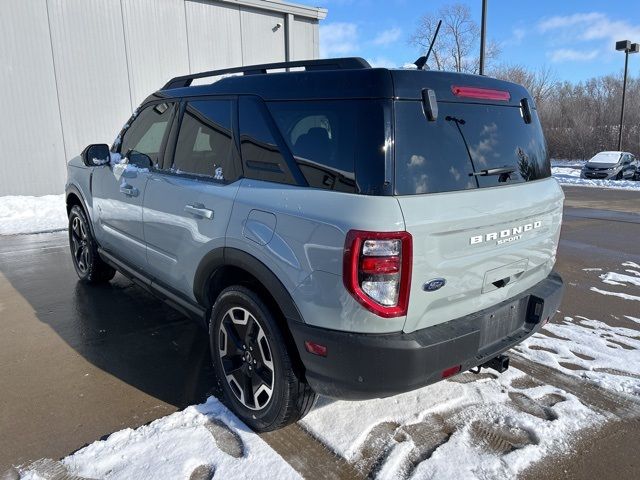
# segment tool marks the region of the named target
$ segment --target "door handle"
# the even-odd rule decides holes
[[[120,186],[120,192],[128,196],[135,197],[137,197],[139,193],[138,189],[129,185],[125,184]]]
[[[195,216],[205,218],[211,220],[214,218],[214,211],[206,208],[202,205],[199,204],[195,205],[191,205],[189,204],[184,207],[184,211]]]

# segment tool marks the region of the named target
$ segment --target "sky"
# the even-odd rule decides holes
[[[606,74],[622,74],[625,54],[615,51],[615,41],[628,39],[640,43],[640,4],[635,0],[617,1],[609,0],[488,0],[487,37],[500,45],[501,51],[499,62],[535,68],[550,66],[558,80],[575,82]],[[424,14],[436,13],[441,6],[456,3],[467,4],[479,25],[482,0],[308,0],[307,3],[329,9],[327,18],[320,23],[320,49],[322,58],[341,56],[362,56],[375,66],[396,67],[412,62],[424,53],[407,41],[416,30],[419,18]],[[629,56],[629,75],[640,76],[640,54]]]

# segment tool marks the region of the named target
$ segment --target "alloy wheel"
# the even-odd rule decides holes
[[[88,271],[90,263],[90,253],[88,233],[85,225],[79,216],[74,216],[72,220],[71,229],[71,236],[74,261],[79,271],[84,274]]]
[[[275,375],[272,355],[270,345],[262,327],[253,314],[243,307],[233,307],[226,312],[220,324],[219,331],[219,354],[226,381],[237,400],[245,407],[252,410],[261,410],[268,404],[273,394]]]

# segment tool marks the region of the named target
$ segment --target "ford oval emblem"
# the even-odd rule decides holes
[[[445,286],[446,282],[446,280],[442,278],[438,278],[430,280],[423,285],[423,290],[427,292],[430,292],[438,290],[444,286]]]

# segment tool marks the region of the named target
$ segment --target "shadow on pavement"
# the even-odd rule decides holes
[[[78,281],[72,266],[64,234],[51,234],[49,242],[55,241],[58,248],[47,247],[41,235],[14,237],[4,237],[0,246],[0,271],[13,287],[29,304],[40,321],[48,326],[81,356],[95,366],[134,387],[162,401],[180,408],[203,401],[212,390],[215,380],[210,361],[207,332],[185,317],[118,274],[111,283],[97,286],[84,285]]]

